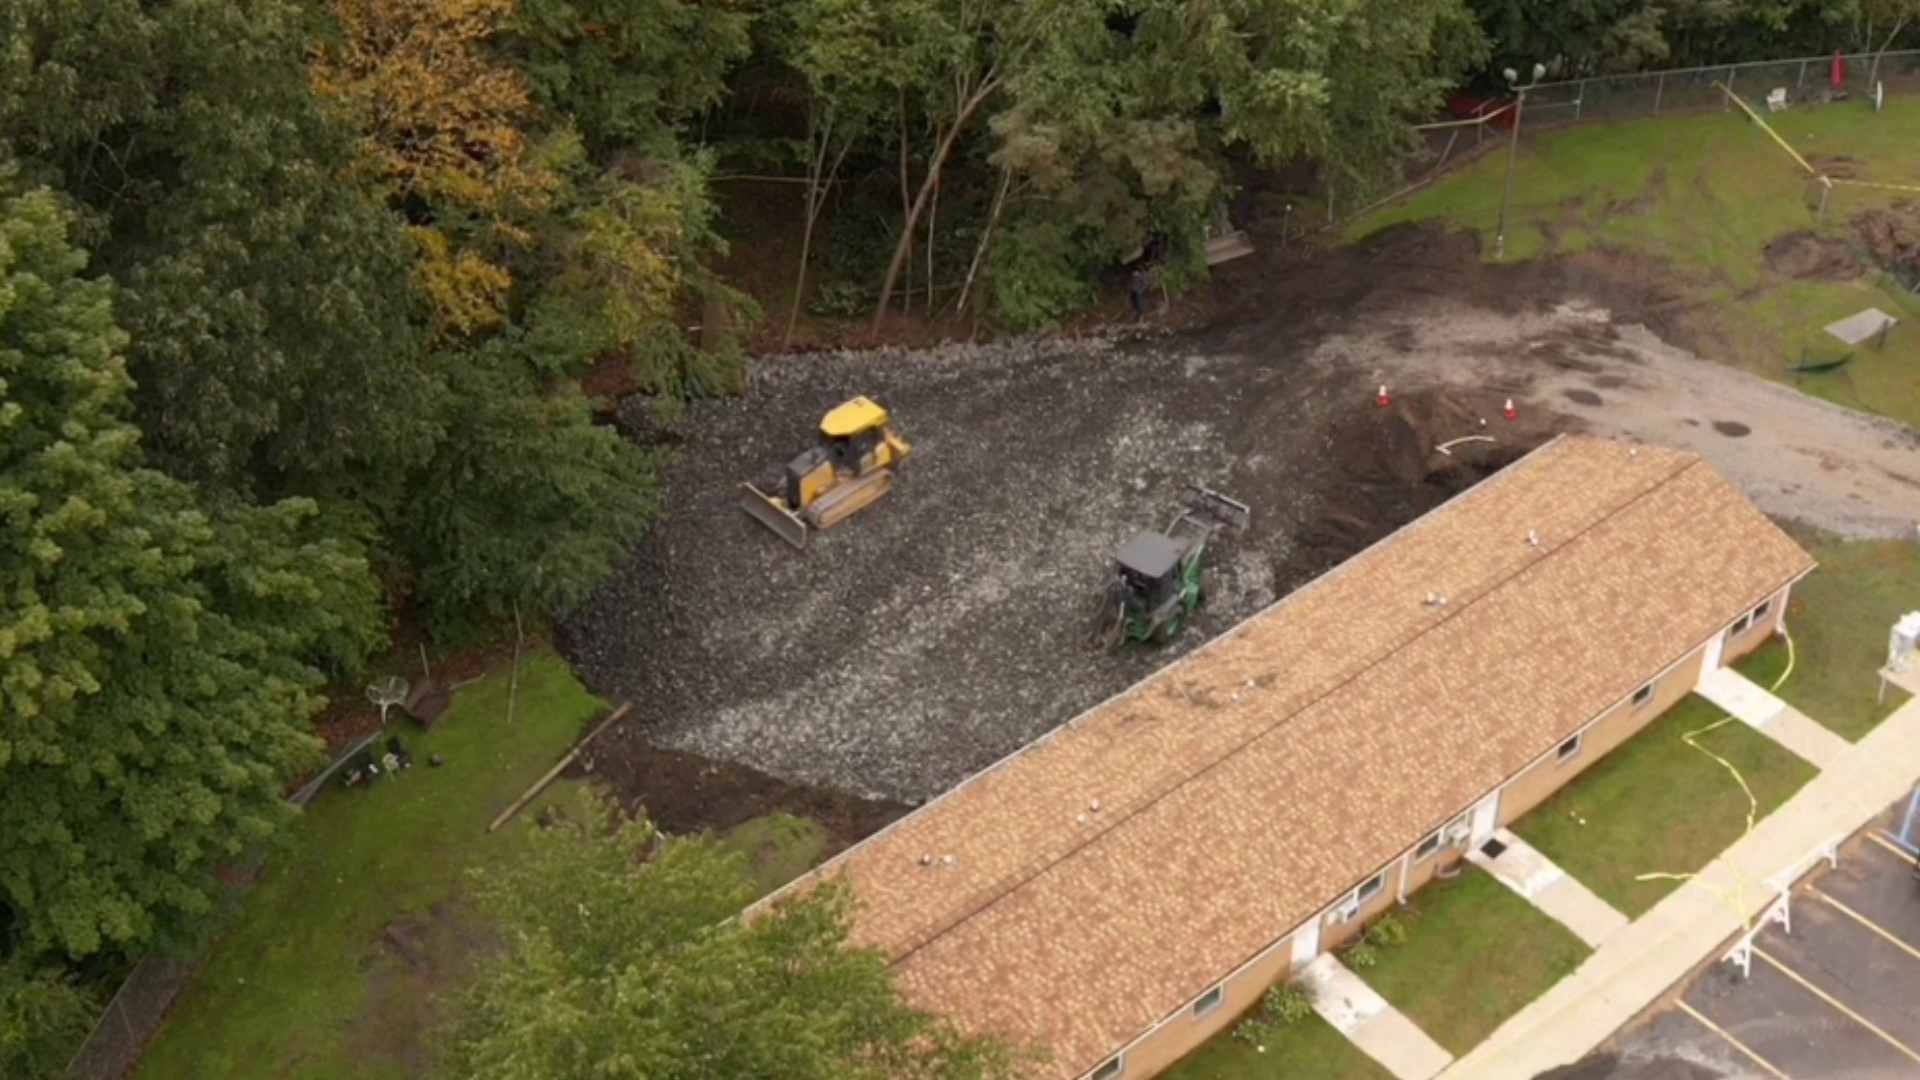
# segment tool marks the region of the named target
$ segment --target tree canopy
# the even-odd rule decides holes
[[[756,893],[742,858],[706,838],[665,840],[643,823],[546,829],[532,858],[482,881],[485,904],[500,917],[508,947],[471,984],[447,1064],[453,1074],[480,1080],[566,1080],[593,1076],[664,1080],[1012,1080],[1019,1060],[996,1043],[963,1037],[944,1021],[903,1004],[889,979],[882,955],[847,945],[848,898],[836,887],[785,903],[763,918],[735,919]]]
[[[186,485],[142,465],[139,434],[127,417],[131,384],[119,352],[127,338],[114,324],[110,288],[78,277],[86,257],[70,245],[55,197],[42,190],[0,199],[0,546],[0,590],[9,599],[0,620],[0,908],[23,950],[80,956],[140,945],[211,910],[216,868],[273,835],[289,814],[280,785],[317,750],[303,723],[319,708],[323,668],[349,669],[374,642],[379,625],[377,589],[364,559],[344,543],[315,535],[311,500],[203,508]]]

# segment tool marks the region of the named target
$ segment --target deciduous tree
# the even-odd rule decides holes
[[[847,945],[848,898],[834,887],[783,905],[771,915],[742,922],[733,918],[755,893],[740,861],[705,839],[662,840],[642,824],[611,831],[595,827],[550,829],[538,839],[534,858],[485,884],[487,900],[507,931],[508,947],[473,984],[448,1066],[455,1074],[480,1080],[561,1080],[601,1076],[630,1076],[661,1080],[994,1080],[1018,1076],[1011,1056],[995,1044],[963,1038],[947,1024],[901,1003],[879,954]]]
[[[514,0],[332,0],[330,10],[338,26],[338,40],[315,51],[314,79],[321,92],[341,103],[358,126],[367,158],[376,168],[390,203],[410,217],[423,279],[445,329],[466,335],[504,321],[508,277],[498,258],[486,254],[501,244],[528,244],[527,219],[547,203],[558,181],[527,134],[535,116],[531,91],[522,73],[492,55],[493,41],[514,15]]]
[[[54,186],[79,210],[75,228],[96,258],[92,271],[114,277],[119,323],[129,331],[136,414],[156,463],[175,475],[230,491],[271,497],[294,492],[358,497],[367,488],[385,489],[431,445],[430,376],[421,365],[404,242],[391,218],[344,175],[352,146],[312,94],[304,61],[310,21],[287,0],[188,0],[160,5],[130,0],[47,0],[0,8],[0,159],[12,158],[26,181]]]
[[[607,576],[644,530],[655,510],[656,490],[649,462],[609,427],[594,424],[588,400],[571,382],[539,379],[528,339],[516,329],[448,361],[452,392],[445,421],[448,434],[419,480],[419,494],[409,508],[408,528],[396,531],[418,577],[420,591],[440,628],[457,631],[509,616],[517,603],[530,613],[562,614]]]
[[[130,381],[118,352],[127,340],[114,324],[109,284],[79,277],[86,257],[68,244],[55,196],[44,191],[0,197],[0,594],[8,599],[0,614],[0,919],[28,955],[134,950],[209,913],[214,903],[215,869],[274,837],[290,816],[281,785],[318,750],[304,724],[319,707],[323,665],[342,672],[355,666],[380,634],[378,592],[364,559],[339,541],[313,539],[314,504],[302,499],[259,508],[228,504],[209,515],[185,485],[141,465],[139,434],[126,417]]]
[[[719,102],[727,91],[727,75],[749,52],[750,7],[736,0],[519,0],[519,10],[510,23],[509,49],[527,75],[537,101],[550,115],[570,118],[595,161],[604,163],[614,152],[637,153],[654,160],[679,156],[678,126]]]

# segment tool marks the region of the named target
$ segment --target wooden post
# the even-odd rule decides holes
[[[1658,76],[1656,84],[1656,96],[1654,104],[1653,112],[1656,116],[1660,115],[1663,97],[1664,85],[1664,72]]]
[[[488,825],[487,829],[489,833],[495,832],[542,792],[569,765],[575,760],[585,747],[610,726],[627,715],[631,707],[630,702],[624,702],[615,709],[552,768],[535,782],[528,790]]]
[[[509,701],[506,720],[509,725],[513,722],[517,692],[518,676],[524,638],[519,605],[516,599],[514,603],[514,614],[516,629],[516,641],[510,681]]]

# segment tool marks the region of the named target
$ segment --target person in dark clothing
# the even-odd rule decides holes
[[[1137,321],[1146,318],[1147,299],[1151,288],[1151,271],[1148,265],[1143,262],[1134,267],[1129,276],[1128,285],[1130,301]]]

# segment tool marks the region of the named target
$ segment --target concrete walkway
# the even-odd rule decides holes
[[[1805,715],[1731,668],[1721,667],[1704,674],[1696,689],[1703,697],[1817,767],[1824,768],[1852,744]]]
[[[1596,948],[1629,924],[1629,919],[1520,838],[1504,828],[1494,831],[1491,841],[1469,851],[1466,858],[1541,911],[1565,926],[1589,946]],[[1488,852],[1497,845],[1498,855]]]
[[[1428,1080],[1452,1063],[1452,1055],[1376,993],[1331,953],[1322,953],[1301,970],[1295,981],[1308,993],[1316,1013],[1399,1080]]]
[[[1909,792],[1920,773],[1920,698],[1905,704],[1858,743],[1839,751],[1815,779],[1690,881],[1603,944],[1582,966],[1516,1015],[1443,1074],[1446,1080],[1531,1080],[1542,1072],[1572,1063],[1600,1045],[1641,1010],[1679,983],[1696,965],[1714,957],[1777,897],[1767,879],[1798,876],[1810,868],[1810,856],[1829,840],[1855,832]]]

